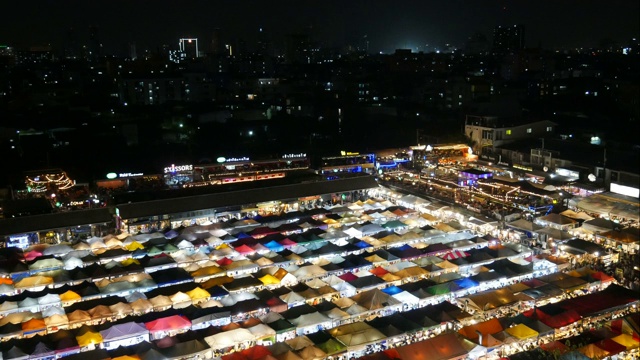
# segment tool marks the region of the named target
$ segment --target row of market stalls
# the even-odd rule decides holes
[[[336,217],[326,211],[322,214],[305,219],[305,232],[282,232],[290,218],[273,222],[263,219],[243,219],[233,229],[204,226],[173,230],[166,233],[89,239],[85,244],[90,248],[36,248],[31,256],[9,253],[1,264],[8,276],[2,278],[0,333],[11,354],[4,350],[3,358],[54,358],[74,355],[74,351],[100,358],[135,356],[156,359],[226,356],[251,359],[255,356],[295,359],[359,356],[403,345],[458,328],[472,320],[471,314],[446,301],[556,272],[558,265],[550,260],[533,257],[527,247],[501,243],[490,237],[482,238],[460,229],[448,233],[420,223],[421,214],[403,215],[393,226],[383,227],[394,219],[379,223],[363,220],[345,229],[330,226],[321,219]],[[295,349],[286,342],[308,338],[314,344]],[[275,233],[267,233],[264,224],[281,228]],[[69,348],[56,342],[60,337],[72,342]],[[360,230],[359,239],[342,230]],[[104,257],[110,251],[117,251],[119,255]],[[402,212],[411,214],[410,209],[397,208]]]

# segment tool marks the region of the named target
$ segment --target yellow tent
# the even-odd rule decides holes
[[[229,283],[233,281],[233,277],[231,277],[224,275],[225,276],[220,276],[212,278],[209,280],[201,284],[200,286],[205,289],[208,289],[215,286],[222,285],[226,283]]]
[[[203,300],[209,299],[211,297],[210,293],[203,289],[199,287],[197,287],[185,293],[191,298],[192,301]]]
[[[70,290],[68,290],[60,295],[60,298],[62,302],[66,302],[77,301],[81,300],[81,296],[78,294]]]
[[[41,286],[45,286],[53,283],[53,279],[51,277],[41,276],[33,276],[27,277],[22,279],[16,283],[15,282],[14,288],[27,288]]]
[[[398,276],[391,273],[387,273],[380,277],[380,278],[384,280],[386,282],[391,282],[401,280],[402,278]]]
[[[609,352],[605,350],[600,348],[594,344],[590,344],[578,349],[578,351],[582,353],[586,356],[591,359],[601,359],[606,357],[610,354]]]
[[[130,355],[126,355],[112,358],[112,360],[140,360],[140,358],[139,356],[134,354],[135,355],[128,356]]]
[[[421,213],[421,217],[426,220],[429,221],[434,222],[439,220],[434,216],[427,213],[423,213],[422,215]]]
[[[258,279],[265,285],[272,285],[279,284],[280,282],[280,280],[274,276],[270,274],[268,274]]]
[[[201,277],[214,275],[223,271],[220,267],[216,266],[208,266],[199,269],[191,273],[191,276],[195,278],[197,277]]]
[[[77,342],[80,347],[83,347],[88,346],[92,344],[98,344],[102,343],[103,340],[101,334],[98,332],[87,331],[82,335],[76,337]]]
[[[220,245],[215,248],[216,250],[227,249],[230,247],[225,243],[224,243]]]
[[[612,340],[624,346],[629,350],[640,347],[640,342],[634,339],[632,335],[626,334],[622,334],[612,338]]]
[[[127,259],[126,259],[121,262],[124,267],[125,265],[125,267],[133,264],[140,265],[140,263],[137,259],[129,258]]]
[[[399,277],[404,278],[418,276],[420,276],[428,274],[428,272],[420,267],[416,266],[412,267],[408,267],[402,270],[398,271],[394,273],[393,274]]]
[[[144,246],[140,243],[136,241],[134,241],[126,245],[125,246],[126,250],[131,252],[136,250],[140,250],[144,249]]]
[[[519,324],[515,326],[505,329],[505,332],[521,340],[537,337],[540,334],[534,330],[523,324]]]

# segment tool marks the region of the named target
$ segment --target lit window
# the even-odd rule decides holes
[[[510,130],[506,130],[506,135],[511,135],[512,134],[512,130],[508,129]]]
[[[546,127],[546,131],[549,132],[553,131],[552,130],[552,128],[553,127],[550,126]]]
[[[532,128],[527,128],[526,132],[528,133],[532,133]]]

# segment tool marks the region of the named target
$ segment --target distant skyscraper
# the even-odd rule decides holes
[[[137,53],[136,44],[135,42],[133,43],[129,43],[129,58],[132,60],[136,60],[137,58]]]
[[[217,55],[221,54],[224,50],[224,47],[222,41],[221,42],[220,29],[216,27],[212,33],[211,47],[211,51],[213,55]]]
[[[98,27],[96,26],[89,26],[89,34],[88,55],[88,59],[93,61],[98,59],[101,55],[102,45],[99,40]]]
[[[186,57],[191,59],[200,57],[200,54],[198,44],[198,38],[181,38],[179,41],[179,50],[184,53]]]
[[[76,30],[72,27],[67,30],[65,45],[64,48],[65,58],[70,59],[76,59],[80,57],[80,49],[77,40]]]
[[[524,48],[524,42],[525,30],[523,25],[514,25],[512,26],[498,26],[494,28],[493,51],[503,52],[516,51]]]

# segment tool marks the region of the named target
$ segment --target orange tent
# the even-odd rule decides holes
[[[34,332],[47,329],[46,328],[46,324],[44,320],[42,319],[36,319],[34,318],[22,323],[22,329],[25,333],[28,332]]]

